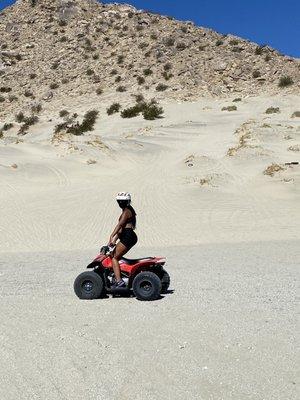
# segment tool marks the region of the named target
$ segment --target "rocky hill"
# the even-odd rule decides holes
[[[222,35],[209,29],[195,26],[192,22],[181,22],[168,17],[136,9],[129,5],[110,4],[106,5],[90,0],[18,0],[15,5],[2,11],[0,15],[0,116],[4,116],[23,108],[34,102],[42,103],[82,97],[97,98],[106,94],[137,93],[147,93],[158,98],[174,98],[191,99],[202,96],[226,96],[235,94],[252,95],[262,93],[275,93],[282,90],[290,92],[300,91],[300,65],[299,60],[284,56],[277,51],[267,46],[262,47],[243,39],[229,35]]]

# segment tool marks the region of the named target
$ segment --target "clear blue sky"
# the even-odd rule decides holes
[[[184,0],[186,1],[172,0],[168,1],[162,0],[120,0],[119,3],[128,3],[133,5],[138,8],[157,12],[164,15],[169,15],[181,20],[192,20],[198,25],[211,28],[221,33],[231,33],[261,44],[268,44],[285,54],[300,57],[300,0]],[[0,9],[14,3],[14,0],[0,0]],[[103,3],[108,3],[113,2],[104,0]]]

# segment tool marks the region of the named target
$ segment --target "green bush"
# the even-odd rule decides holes
[[[170,80],[173,76],[173,74],[171,73],[167,73],[169,72],[164,71],[162,75],[166,81]]]
[[[96,90],[96,94],[99,95],[103,94],[103,89],[101,88],[97,88]]]
[[[0,96],[0,103],[4,102],[5,100],[6,99],[2,96]]]
[[[115,79],[115,82],[118,83],[121,81],[121,76],[117,76]]]
[[[25,134],[26,134],[30,126],[31,126],[37,123],[39,119],[38,118],[38,117],[33,115],[29,117],[25,117],[23,121],[23,125],[20,128],[18,134],[24,135]]]
[[[229,44],[235,46],[239,44],[239,41],[235,39],[233,39],[229,41]]]
[[[14,126],[13,123],[5,123],[3,126],[2,130],[5,131],[6,131],[10,129]]]
[[[158,84],[156,88],[157,91],[164,91],[169,88],[168,87],[168,86],[164,84]]]
[[[143,72],[145,76],[148,76],[153,74],[153,71],[149,68],[145,68]]]
[[[20,112],[16,114],[15,119],[18,123],[20,123],[24,121],[25,117],[23,112]]]
[[[54,90],[58,88],[59,86],[59,84],[57,83],[51,83],[49,87],[50,87],[51,90]]]
[[[223,45],[224,42],[223,41],[219,39],[219,40],[216,41],[216,46],[220,46]]]
[[[137,116],[143,111],[145,106],[144,103],[139,103],[141,104],[136,104],[135,106],[124,109],[121,113],[121,117],[124,118],[132,118]]]
[[[29,76],[30,79],[35,79],[37,75],[35,73],[31,73]]]
[[[264,112],[267,114],[279,113],[280,111],[279,107],[270,107]]]
[[[68,126],[67,132],[77,136],[81,135],[86,132],[92,131],[94,128],[95,123],[98,115],[98,111],[94,110],[93,110],[86,112],[86,113],[81,124],[78,123],[69,127]]]
[[[113,113],[118,113],[120,111],[121,107],[122,106],[118,103],[114,103],[108,108],[107,109],[107,114],[110,115],[115,114]]]
[[[253,78],[257,78],[261,76],[261,74],[259,70],[254,70],[252,74]]]
[[[93,70],[90,68],[86,70],[86,74],[89,76],[92,76],[94,74],[94,70]]]
[[[140,76],[138,76],[137,79],[138,84],[141,85],[145,83],[145,78]]]
[[[266,46],[257,46],[255,50],[255,55],[262,55],[264,51],[264,47]]]
[[[162,107],[158,107],[158,106],[154,104],[152,105],[148,105],[143,111],[143,115],[144,119],[149,120],[154,120],[162,117],[162,116],[164,112]]]
[[[39,102],[38,104],[35,104],[31,106],[31,110],[33,114],[38,113],[40,113],[42,110],[42,106]]]
[[[242,98],[237,98],[233,99],[233,102],[238,102],[242,101]]]
[[[29,90],[25,90],[24,95],[26,97],[32,97],[33,98],[34,97],[33,93]]]
[[[169,71],[172,69],[172,64],[168,62],[168,64],[167,62],[164,66],[164,71],[168,72]]]
[[[282,88],[290,86],[294,83],[291,77],[289,76],[284,76],[280,78],[278,85],[281,89]]]
[[[182,42],[181,42],[177,43],[176,49],[177,48],[179,50],[185,50],[187,47],[186,43]]]
[[[12,91],[12,88],[8,87],[0,87],[0,92],[3,93],[8,93]]]
[[[116,91],[121,92],[126,92],[126,88],[123,86],[118,86],[116,90]]]
[[[68,111],[64,109],[59,112],[59,116],[62,118],[64,118],[68,116],[69,116],[69,111]]]
[[[236,111],[237,109],[238,108],[234,105],[230,106],[224,107],[220,110],[225,111]]]

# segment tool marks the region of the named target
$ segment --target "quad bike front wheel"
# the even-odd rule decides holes
[[[157,300],[160,296],[162,288],[162,284],[160,279],[154,272],[144,271],[146,272],[141,272],[134,278],[132,287],[134,294],[138,300],[149,301]]]
[[[91,271],[87,271],[89,272],[84,272],[79,275],[75,280],[74,285],[74,290],[77,296],[81,299],[90,300],[99,298],[103,295],[104,291],[104,283],[102,277],[95,272]]]

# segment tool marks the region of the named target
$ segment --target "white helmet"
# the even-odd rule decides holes
[[[119,200],[125,200],[129,202],[131,202],[131,197],[130,193],[126,192],[119,192],[116,197],[117,202]]]

